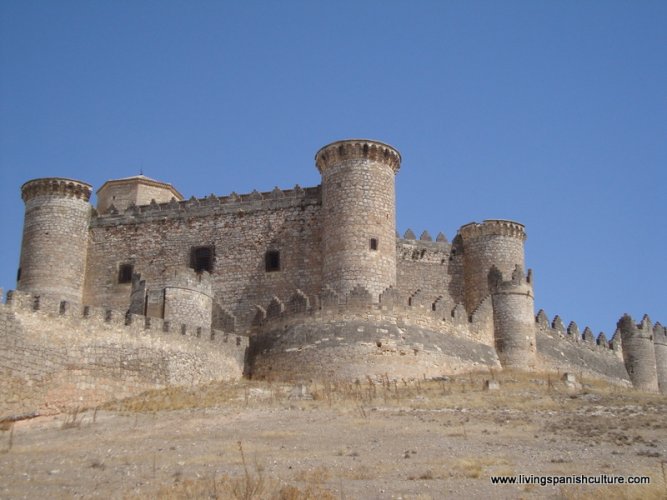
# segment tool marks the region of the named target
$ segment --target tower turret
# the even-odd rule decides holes
[[[508,368],[530,369],[536,366],[536,332],[534,310],[534,301],[532,281],[530,271],[526,277],[521,266],[516,265],[510,280],[504,281],[501,272],[493,266],[488,275],[488,284],[492,297],[494,328],[494,340],[497,353],[502,366]]]
[[[185,324],[210,329],[212,322],[213,296],[211,278],[207,271],[198,272],[189,268],[165,270],[160,277],[149,283],[140,280],[139,275],[133,275],[130,311],[135,313],[166,320],[176,324]]]
[[[323,258],[322,283],[329,286],[340,295],[346,294],[358,284],[366,288],[377,302],[380,293],[396,283],[395,175],[400,167],[401,157],[398,151],[389,145],[380,142],[360,139],[334,142],[320,149],[315,156],[316,165],[322,176],[322,198],[323,216],[322,249]]]
[[[494,265],[503,276],[511,276],[517,266],[524,270],[524,244],[526,237],[524,226],[516,222],[504,220],[486,220],[481,223],[470,223],[461,227],[459,231],[463,242],[464,264],[464,278],[465,304],[467,311],[472,312],[490,292],[488,278],[489,272]]]
[[[656,355],[653,340],[653,329],[649,318],[645,315],[640,324],[634,324],[633,318],[626,314],[618,321],[617,325],[621,333],[623,357],[626,369],[635,388],[643,391],[652,392],[658,392],[658,384],[656,368]]]
[[[19,270],[16,289],[40,295],[51,295],[77,303],[82,302],[82,297],[88,241],[88,230],[91,208],[88,202],[91,194],[91,186],[80,181],[61,178],[41,178],[26,182],[22,187],[22,198],[25,203],[25,217]]]
[[[667,394],[667,329],[659,323],[656,323],[653,330],[654,346],[656,361],[656,369],[659,389],[662,394]]]

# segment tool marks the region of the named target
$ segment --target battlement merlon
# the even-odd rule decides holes
[[[464,240],[472,239],[477,237],[493,235],[506,236],[518,238],[525,242],[527,237],[524,225],[515,221],[499,219],[486,219],[482,223],[472,222],[464,225],[458,230]]]
[[[654,343],[667,346],[667,328],[663,326],[658,322],[653,326]]]
[[[26,202],[36,197],[44,195],[51,195],[81,199],[86,202],[88,202],[92,193],[92,186],[82,181],[66,178],[41,178],[29,180],[22,185],[21,192],[23,201]]]
[[[347,160],[364,159],[388,164],[396,174],[400,168],[401,160],[401,156],[397,149],[385,143],[379,141],[364,139],[350,139],[333,142],[327,145],[322,148],[316,153],[315,158],[316,165],[320,173],[332,166],[337,165]]]
[[[653,340],[653,326],[648,316],[644,315],[641,322],[637,324],[630,315],[624,314],[617,323],[617,327],[621,332],[623,338],[640,338],[648,340]]]

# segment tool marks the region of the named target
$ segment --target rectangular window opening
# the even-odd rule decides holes
[[[378,247],[378,239],[376,238],[371,238],[370,241],[370,250],[375,251],[377,251]]]
[[[128,263],[119,265],[118,276],[118,283],[120,284],[131,283],[132,279],[133,269],[133,265]]]
[[[280,270],[280,252],[275,250],[271,250],[266,252],[265,257],[265,264],[266,272],[274,272]]]
[[[198,273],[205,271],[212,272],[213,268],[214,247],[210,246],[202,246],[198,247],[193,247],[191,251],[191,263],[190,267],[194,269]]]

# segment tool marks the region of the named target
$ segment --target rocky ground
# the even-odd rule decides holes
[[[303,388],[274,384],[249,382],[157,391],[95,409],[66,412],[5,425],[0,436],[0,498],[343,498],[347,499],[528,498],[667,498],[667,398],[585,381],[576,387],[567,387],[557,374],[539,376],[506,373],[495,376],[501,389],[489,391],[483,387],[488,374],[433,381],[342,384],[311,384]],[[520,475],[588,475],[649,476],[650,485],[494,485],[491,475],[515,476]]]

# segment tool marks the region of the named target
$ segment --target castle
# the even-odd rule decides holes
[[[322,177],[321,186],[186,199],[172,185],[141,176],[107,181],[98,189],[96,209],[88,203],[93,188],[84,182],[59,178],[34,179],[21,186],[26,212],[17,287],[0,309],[0,367],[11,380],[31,380],[45,398],[58,380],[61,395],[89,389],[93,400],[165,385],[244,376],[285,380],[382,377],[412,379],[483,369],[548,369],[580,372],[646,390],[667,392],[667,332],[645,317],[639,325],[625,316],[610,339],[554,317],[551,322],[541,310],[535,317],[532,273],[524,269],[525,226],[509,220],[487,220],[462,226],[450,243],[441,233],[434,240],[426,231],[417,239],[410,229],[400,238],[395,223],[395,178],[402,161],[397,149],[373,140],[342,140],[319,149],[314,161]],[[47,370],[32,370],[33,365],[46,365]]]

